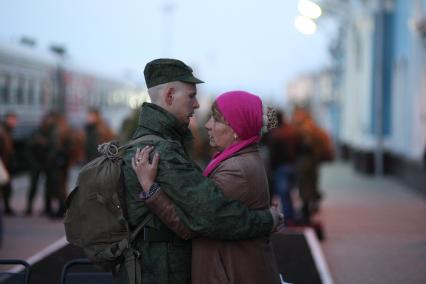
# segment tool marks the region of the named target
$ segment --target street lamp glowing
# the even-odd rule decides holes
[[[321,7],[315,3],[311,1],[307,0],[300,0],[298,3],[298,9],[301,15],[312,19],[316,19],[320,17],[322,13]]]
[[[314,34],[316,32],[317,26],[315,22],[310,18],[303,16],[297,16],[294,22],[296,28],[302,33],[308,35]]]

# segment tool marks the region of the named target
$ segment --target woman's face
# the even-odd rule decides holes
[[[236,135],[232,128],[222,119],[217,119],[212,115],[205,125],[205,126],[208,131],[209,143],[211,147],[215,148],[219,151],[223,151],[225,149],[229,146],[236,142]]]

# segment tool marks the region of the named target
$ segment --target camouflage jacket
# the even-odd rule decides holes
[[[190,130],[186,127],[181,126],[175,117],[160,107],[153,104],[143,103],[138,127],[134,135],[133,139],[146,135],[156,135],[164,139],[154,143],[156,152],[160,153],[160,161],[157,180],[163,190],[175,204],[177,213],[185,225],[199,235],[228,240],[244,239],[267,235],[272,231],[273,221],[268,210],[255,210],[251,211],[245,206],[235,200],[225,197],[212,181],[202,175],[201,169],[190,159],[184,146],[192,138]],[[180,240],[176,235],[176,241],[168,242],[148,242],[143,240],[143,233],[137,237],[137,246],[142,252],[142,284],[159,283],[190,283],[191,267],[191,241]],[[147,206],[139,199],[138,194],[142,189],[131,166],[131,160],[137,147],[126,150],[123,169],[127,196],[127,207],[129,223],[134,226],[143,221],[149,212]],[[148,226],[160,231],[169,230],[155,215]],[[119,275],[119,283],[126,283],[126,274],[121,271]],[[145,145],[140,143],[139,148]]]

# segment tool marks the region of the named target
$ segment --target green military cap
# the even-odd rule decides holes
[[[192,74],[193,70],[187,65],[181,61],[176,59],[160,58],[147,63],[144,70],[144,75],[147,87],[150,88],[168,82],[179,81],[187,83],[194,83],[192,84],[204,83],[203,81],[197,78]]]

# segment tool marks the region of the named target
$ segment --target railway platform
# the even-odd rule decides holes
[[[322,243],[317,240],[313,231],[300,228],[286,229],[273,237],[273,243],[280,269],[287,282],[299,284],[308,283],[340,283],[344,284],[367,283],[426,283],[426,218],[426,200],[412,190],[389,178],[375,178],[354,172],[348,164],[338,162],[323,166],[321,172],[321,185],[324,195],[320,213],[317,217],[323,224],[326,238]],[[64,237],[64,229],[61,221],[48,219],[36,213],[30,217],[24,216],[25,198],[28,186],[28,179],[25,175],[14,179],[14,192],[13,205],[19,215],[4,218],[4,235],[3,246],[0,250],[0,258],[18,258],[27,260],[36,268],[34,276],[42,274],[45,269],[60,271],[61,265],[71,258],[82,256],[82,252],[68,246]],[[35,211],[41,212],[41,197],[37,197]],[[69,184],[73,186],[77,171],[73,168]],[[301,279],[311,271],[310,279]]]

